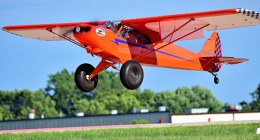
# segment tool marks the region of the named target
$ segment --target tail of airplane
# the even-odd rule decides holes
[[[205,44],[204,45],[199,53],[200,58],[208,58],[207,61],[203,61],[202,65],[205,70],[212,72],[217,72],[221,69],[222,63],[223,62],[213,62],[214,57],[215,58],[218,58],[222,57],[222,50],[220,38],[217,32],[213,32],[210,38],[206,40]],[[209,59],[211,58],[212,60]]]
[[[217,32],[213,32],[210,38],[206,40],[205,44],[204,45],[199,53],[200,61],[202,67],[204,71],[208,71],[212,73],[218,72],[221,68],[223,63],[232,64],[236,64],[248,61],[248,59],[244,58],[225,57],[222,57],[222,50],[220,38]]]
[[[248,59],[244,58],[225,57],[222,57],[222,49],[221,45],[220,38],[217,32],[213,32],[210,38],[206,40],[206,41],[200,52],[198,53],[199,55],[199,59],[203,70],[206,71],[211,72],[214,77],[214,83],[217,84],[219,83],[219,80],[216,73],[217,72],[221,69],[223,63],[230,64],[236,64],[248,61]]]

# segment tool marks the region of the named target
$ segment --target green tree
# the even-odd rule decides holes
[[[174,113],[182,113],[183,111],[183,109],[180,104],[178,100],[179,100],[179,96],[178,98],[174,91],[162,91],[164,92],[160,92],[155,95],[155,97],[156,107],[161,106],[166,106],[166,109]]]
[[[0,105],[0,112],[1,116],[0,114],[1,118],[0,120],[5,120],[3,121],[9,120],[13,120],[14,118],[14,114],[11,112],[10,107],[9,105]]]
[[[108,91],[119,90],[123,90],[125,89],[123,85],[122,85],[119,77],[119,73],[117,72],[110,71],[104,70],[106,71],[102,71],[98,76],[99,80],[98,84],[96,88],[93,92],[93,94],[94,96],[99,93],[101,92]]]
[[[242,111],[251,111],[252,110],[251,105],[252,104],[245,102],[247,101],[243,101],[238,104],[242,106]]]
[[[35,109],[37,108],[33,108],[33,102],[37,102],[35,101],[34,100],[34,92],[26,89],[27,90],[16,91],[16,99],[17,99],[15,103],[16,109],[15,108],[16,119],[27,119],[28,117],[28,110],[31,109]],[[37,118],[40,116],[34,116]],[[45,94],[43,93],[42,93],[43,95]],[[38,102],[40,102],[39,100]],[[39,110],[35,110],[37,111]]]
[[[255,110],[260,110],[260,84],[259,84],[255,91],[249,94],[252,96],[253,100],[251,104],[252,109]]]
[[[65,69],[64,69],[60,72],[55,73],[57,74],[53,74],[49,75],[48,85],[45,89],[46,93],[52,96],[56,103],[56,110],[60,110],[64,113],[69,116],[71,116],[73,112],[75,112],[74,104],[78,101],[78,100],[83,99],[90,101],[95,98],[96,95],[101,93],[103,92],[107,92],[115,90],[124,90],[124,88],[121,83],[117,73],[116,73],[112,71],[104,71],[99,74],[99,82],[96,88],[93,92],[88,93],[82,92],[76,87],[74,80],[74,72],[70,73]]]
[[[194,101],[199,103],[199,107],[204,107],[209,108],[211,112],[220,112],[222,107],[222,103],[215,98],[213,94],[210,90],[205,88],[201,88],[201,87],[197,85],[198,86],[193,86],[192,89],[193,92],[196,97],[197,101]]]
[[[156,109],[156,103],[154,99],[155,95],[155,94],[152,90],[146,89],[144,91],[138,94],[136,94],[136,97],[140,103],[141,107],[147,109],[149,109],[149,111],[155,111]]]
[[[132,109],[137,108],[141,108],[140,103],[136,97],[134,93],[135,93],[135,91],[125,90],[112,90],[108,92],[102,92],[98,93],[94,99],[101,103],[103,103],[105,106],[106,110],[110,111],[115,109],[118,110],[119,113],[127,113],[131,111]]]
[[[120,101],[120,97],[115,94],[115,92],[101,92],[100,94],[99,92],[95,98],[97,101],[103,103],[105,106],[106,110],[110,111],[112,110],[116,110],[114,109],[118,110],[120,107],[118,103]]]
[[[15,96],[14,92],[12,92],[0,90],[0,121],[3,120],[13,120],[15,116],[12,111],[11,109],[11,105],[14,109],[13,101],[15,100]]]
[[[29,90],[22,90],[20,91],[16,90],[13,92],[4,92],[0,91],[0,94],[5,93],[3,94],[8,93],[8,96],[1,97],[5,98],[5,99],[0,106],[1,106],[1,112],[3,120],[22,119],[27,119],[28,117],[28,110],[31,109],[35,109],[36,111],[36,118],[37,118],[41,117],[42,113],[45,117],[57,117],[58,115],[57,111],[55,109],[56,102],[53,100],[41,90],[40,90],[33,92]]]
[[[127,94],[122,94],[119,98],[121,99],[118,102],[118,107],[119,105],[118,112],[121,113],[127,113],[131,112],[134,108],[138,108],[136,109],[140,108],[140,103],[136,98],[134,95],[129,94],[125,93]]]
[[[82,112],[86,115],[95,115],[104,114],[108,114],[109,112],[110,111],[106,110],[105,105],[103,103],[93,99],[89,102],[87,100],[83,99],[79,100],[74,104],[75,109],[74,114],[81,112]]]
[[[0,109],[0,121],[2,121],[3,120],[2,109],[1,107]]]
[[[40,118],[42,114],[45,118],[56,117],[58,117],[58,113],[55,108],[56,104],[57,103],[53,100],[52,100],[50,96],[43,93],[43,91],[39,90],[33,93],[32,101],[31,105],[28,105],[32,108],[36,110],[36,117]]]
[[[45,92],[50,95],[51,95],[54,100],[56,103],[56,109],[63,112],[64,113],[69,116],[71,116],[74,108],[73,106],[75,102],[83,98],[88,98],[88,97],[87,93],[81,92],[76,86],[74,80],[74,73],[70,73],[65,69],[64,69],[60,72],[55,73],[57,74],[53,74],[49,75],[49,78],[47,86],[45,89]]]
[[[195,98],[193,93],[190,88],[186,87],[179,87],[181,88],[177,88],[175,92],[176,94],[176,99],[178,102],[183,111],[188,108],[193,108],[193,107],[192,103],[196,102],[195,99],[197,98]]]
[[[160,92],[156,94],[154,99],[157,107],[162,105],[166,106],[167,110],[169,110],[174,113],[183,113],[185,109],[196,108],[210,108],[210,111],[215,112],[221,111],[222,103],[216,99],[213,95],[211,91],[205,88],[201,88],[200,86],[193,86],[191,90],[187,87],[183,87],[177,88],[175,92],[173,91],[166,91]]]
[[[75,114],[80,112],[87,113],[87,109],[89,106],[89,102],[85,99],[81,99],[77,101],[76,102],[74,105],[75,110],[74,113]]]
[[[15,95],[14,94],[16,93],[13,92],[0,90],[0,105],[4,105],[8,104],[11,105],[15,99]]]
[[[92,100],[89,102],[89,106],[87,107],[86,114],[88,115],[92,115],[105,114],[109,114],[109,111],[105,109],[105,105],[104,104],[99,102],[96,100]]]
[[[30,107],[26,105],[27,106],[22,106],[20,109],[19,116],[16,116],[16,119],[28,119],[28,113],[31,108]],[[36,118],[38,118],[37,116]]]

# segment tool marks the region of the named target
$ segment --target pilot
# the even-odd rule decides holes
[[[105,21],[107,22],[103,25],[107,28],[110,28],[112,26],[112,22],[110,21]]]
[[[119,36],[123,37],[124,38],[129,38],[128,31],[129,30],[124,29],[123,28],[119,34]]]
[[[129,39],[130,38],[128,33],[129,31],[129,30],[125,25],[119,34],[119,36],[123,37],[124,38]]]
[[[112,32],[117,33],[118,30],[114,23],[110,21],[108,21],[105,23],[105,27],[111,30]]]

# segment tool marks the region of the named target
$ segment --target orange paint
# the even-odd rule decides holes
[[[196,53],[174,44],[167,44],[166,42],[158,43],[150,50],[151,53],[145,56],[140,59],[136,59],[141,65],[160,67],[179,69],[204,71],[215,72],[219,71],[220,67],[222,66],[222,62],[215,62],[219,64],[219,69],[214,69],[216,64],[212,64],[211,60],[201,60],[201,58],[206,57],[222,57],[221,49],[221,45],[216,43],[220,40],[217,33],[213,32],[210,39],[206,40],[205,44],[200,52]],[[80,27],[91,27],[91,31],[79,33],[74,33],[74,37],[85,47],[88,43],[86,50],[87,52],[100,57],[105,60],[113,61],[113,64],[118,63],[122,63],[122,64],[128,60],[135,60],[136,57],[142,55],[142,51],[143,52],[147,51],[152,44],[146,45],[142,45],[133,41],[133,38],[128,38],[128,39],[121,37],[111,31],[111,30],[98,26],[85,25]],[[96,30],[102,30],[106,35],[97,35]],[[218,49],[220,51],[218,56],[215,52]],[[162,49],[155,50],[160,47]],[[162,48],[162,46],[166,46]],[[220,47],[216,46],[219,45]]]

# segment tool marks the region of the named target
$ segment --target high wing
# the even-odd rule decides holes
[[[123,24],[144,32],[150,36],[153,43],[160,41],[168,42],[172,40],[183,40],[196,39],[203,38],[203,32],[202,28],[209,30],[219,30],[224,29],[235,28],[260,24],[260,16],[257,12],[245,9],[237,8],[232,9],[218,10],[212,11],[200,12],[181,14],[177,14],[162,16],[150,17],[144,18],[128,19],[120,20]],[[176,30],[173,35],[167,37],[172,31]],[[191,34],[188,34],[196,30],[200,28],[202,29]],[[183,36],[186,37],[179,38]],[[185,36],[186,34],[190,35]]]
[[[30,38],[41,40],[51,41],[52,40],[75,40],[73,35],[72,32],[75,26],[87,24],[92,25],[100,25],[105,23],[105,21],[95,21],[93,22],[81,22],[65,23],[45,24],[26,25],[10,26],[3,27],[3,30],[16,35],[25,37]]]
[[[229,64],[236,64],[241,63],[247,61],[248,61],[248,59],[242,58],[227,57],[200,57],[200,60],[207,62],[221,62]]]
[[[242,9],[227,9],[225,10],[220,10],[201,12],[168,15],[164,16],[160,16],[141,18],[129,19],[125,19],[121,20],[122,24],[126,25],[143,32],[147,34],[151,39],[152,43],[161,41],[166,42],[173,42],[181,40],[198,39],[203,37],[203,28],[207,30],[216,30],[249,26],[260,24],[260,18],[259,13],[250,10]],[[3,27],[3,31],[4,30],[13,34],[29,38],[37,39],[42,40],[64,40],[64,38],[69,41],[74,40],[72,33],[73,28],[78,25],[86,24],[95,25],[100,25],[105,23],[105,21],[94,21],[92,22],[85,22],[63,23],[49,24],[27,25],[9,26]]]

